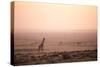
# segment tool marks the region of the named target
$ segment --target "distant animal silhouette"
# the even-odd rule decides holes
[[[61,42],[60,40],[59,45],[63,44],[62,40]]]
[[[39,52],[43,51],[44,49],[44,43],[45,39],[44,37],[41,43],[38,48]]]
[[[78,45],[82,43],[80,42],[76,42]]]

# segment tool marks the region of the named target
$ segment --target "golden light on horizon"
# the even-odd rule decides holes
[[[96,30],[97,28],[97,13],[96,15],[97,11],[97,8],[95,6],[91,6],[75,5],[71,5],[55,4],[41,3],[21,2],[15,2],[15,16],[14,14],[15,18],[14,17],[15,21],[15,32],[27,31],[30,32],[28,31],[45,32],[60,32],[60,31],[64,32],[68,31],[81,30]]]

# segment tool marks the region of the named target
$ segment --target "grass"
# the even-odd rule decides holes
[[[76,51],[64,52],[66,51],[62,52],[43,52],[35,54],[36,53],[27,53],[29,52],[25,53],[21,53],[19,52],[15,53],[14,57],[15,59],[14,63],[16,64],[14,65],[20,65],[35,64],[46,64],[57,63],[72,62],[88,61],[93,61],[97,60],[97,50],[86,50],[82,51]]]

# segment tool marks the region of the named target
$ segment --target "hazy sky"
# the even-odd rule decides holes
[[[15,19],[14,17],[15,21],[14,20],[15,24],[15,32],[20,32],[25,31],[27,32],[31,31],[35,32],[33,31],[40,32],[38,31],[43,32],[62,32],[60,31],[65,32],[69,31],[82,30],[80,31],[85,30],[96,30],[97,15],[96,14],[97,10],[96,12],[96,7],[94,6],[90,6],[70,5],[56,4],[40,3],[23,2],[22,2],[15,2]]]

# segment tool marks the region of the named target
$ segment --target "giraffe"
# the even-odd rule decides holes
[[[44,50],[44,43],[45,39],[44,37],[41,43],[38,47],[39,52]]]

